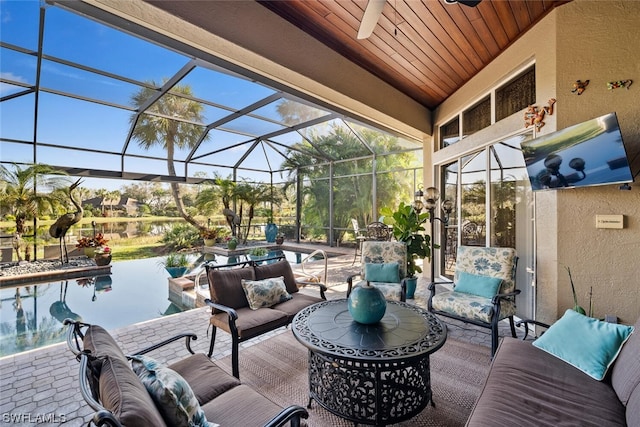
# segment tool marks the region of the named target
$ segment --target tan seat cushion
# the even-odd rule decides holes
[[[182,376],[190,386],[197,398],[201,406],[223,393],[241,384],[239,380],[228,374],[203,354],[199,353],[168,366]]]
[[[202,406],[208,421],[221,424],[221,426],[259,426],[264,425],[283,409],[246,385],[240,385],[224,393],[213,401]]]
[[[635,389],[640,389],[640,318],[634,326],[634,331],[622,348],[615,362],[611,371],[611,383],[618,397],[624,405],[628,405],[628,400]]]
[[[272,309],[280,311],[286,313],[289,318],[290,322],[296,314],[301,310],[315,303],[323,301],[320,297],[315,297],[299,292],[292,294],[292,299],[272,306]]]
[[[261,334],[272,330],[281,326],[285,326],[288,322],[288,317],[286,313],[281,311],[270,308],[263,308],[256,310],[252,310],[248,307],[237,309],[238,318],[236,321],[236,326],[238,330],[238,336],[242,339],[246,339],[257,336]],[[227,313],[217,313],[211,316],[210,322],[215,326],[229,333],[230,333]]]
[[[103,406],[112,412],[120,421],[123,426],[156,426],[161,427],[166,425],[146,389],[131,368],[129,362],[107,356],[102,360],[102,368],[99,380],[99,392]]]
[[[83,342],[83,348],[90,351],[93,356],[98,357],[109,356],[112,358],[116,358],[126,363],[127,359],[119,346],[112,336],[102,327],[96,325],[92,325],[87,328]]]

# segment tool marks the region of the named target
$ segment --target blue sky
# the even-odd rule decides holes
[[[36,136],[38,142],[36,161],[64,167],[83,167],[120,172],[123,162],[125,171],[147,174],[167,174],[166,153],[160,145],[145,151],[134,140],[125,148],[133,113],[131,97],[152,81],[158,86],[181,70],[192,58],[54,6],[46,5],[44,37]],[[0,0],[0,35],[3,42],[17,48],[0,48],[0,76],[16,84],[0,83],[0,96],[7,97],[0,105],[0,155],[3,162],[32,163],[36,97],[34,92],[12,97],[36,85],[39,14],[40,2],[35,0]],[[215,105],[204,104],[202,128],[236,111],[276,93],[272,88],[214,68],[198,66],[180,81],[180,85],[189,85],[195,98],[209,101]],[[280,99],[255,110],[254,117],[244,116],[223,125],[227,130],[215,129],[196,152],[196,156],[212,152],[217,152],[202,159],[218,165],[233,165],[242,158],[249,144],[238,145],[260,135],[286,128],[297,123],[283,123],[276,107]],[[278,169],[284,158],[275,151],[267,147],[251,154],[243,166],[259,169],[266,168],[267,159],[272,168]],[[204,173],[211,177],[216,172],[227,177],[231,169],[190,165],[188,176]],[[302,140],[300,135],[293,133],[272,139],[289,146]],[[119,188],[124,182],[115,180],[100,180],[98,187]],[[175,160],[185,160],[190,150],[176,150]],[[251,179],[264,179],[265,175],[248,172],[238,172]],[[185,175],[184,163],[177,162],[176,167],[178,175]],[[80,152],[72,147],[88,148],[97,152]],[[330,113],[316,108],[315,113],[320,116]],[[156,160],[143,159],[135,156],[154,156]],[[220,152],[216,151],[234,145],[239,147]],[[85,186],[93,185],[93,180],[87,179]]]

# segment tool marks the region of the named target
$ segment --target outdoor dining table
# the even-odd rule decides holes
[[[314,400],[330,412],[353,422],[381,426],[395,423],[409,419],[421,412],[429,402],[434,405],[431,388],[429,355],[443,346],[447,336],[446,326],[436,317],[422,308],[400,301],[387,301],[387,310],[380,322],[370,325],[361,324],[353,320],[348,311],[346,298],[321,302],[310,306],[298,313],[292,321],[292,330],[295,338],[309,350],[308,361],[310,397],[309,408]]]

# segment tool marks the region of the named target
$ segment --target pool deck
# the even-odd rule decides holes
[[[0,359],[0,425],[33,426],[77,426],[86,425],[94,411],[85,403],[80,394],[78,382],[78,363],[66,347],[66,342],[1,358]],[[125,351],[129,353],[183,332],[193,332],[200,338],[192,344],[193,351],[206,353],[208,349],[209,310],[205,307],[159,318],[110,331]],[[353,248],[327,248],[327,252],[339,252],[344,254],[329,259],[329,271],[327,299],[344,298],[346,293],[346,277],[360,270],[358,261],[353,265]],[[490,343],[489,331],[447,320],[449,336],[489,347]],[[152,356],[162,363],[169,363],[189,355],[180,341],[154,352]],[[231,354],[231,338],[227,333],[221,332],[216,335],[216,343],[212,359],[219,359]],[[425,308],[428,296],[427,280],[420,277],[413,303]],[[242,349],[284,332],[284,327],[241,344]],[[323,271],[324,264],[321,260],[305,267],[306,272]],[[317,249],[316,245],[300,245],[300,250]],[[508,326],[504,325],[501,336],[508,335]],[[313,292],[305,288],[301,292]]]

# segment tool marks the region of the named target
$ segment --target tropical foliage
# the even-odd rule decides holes
[[[26,230],[26,222],[48,212],[52,212],[58,206],[62,205],[62,193],[57,191],[68,185],[68,181],[62,177],[65,173],[44,164],[36,164],[24,167],[14,164],[12,170],[0,164],[0,206],[3,211],[9,211],[15,219],[16,226],[14,246],[19,260],[23,260],[20,249],[24,246],[26,260],[30,258],[29,245],[24,245],[21,240]]]
[[[303,221],[306,226],[319,228],[328,227],[330,203],[329,176],[333,171],[333,195],[334,223],[336,227],[346,226],[351,218],[357,218],[359,223],[366,224],[372,222],[373,176],[371,172],[374,166],[373,154],[366,150],[362,142],[350,130],[340,126],[332,126],[326,133],[307,135],[308,140],[294,145],[295,150],[290,150],[281,168],[290,170],[289,185],[293,185],[299,177],[294,172],[298,171],[304,183],[303,196]],[[416,167],[416,158],[413,152],[402,152],[396,138],[363,128],[359,133],[365,144],[380,153],[396,152],[392,155],[375,156],[375,169],[380,172],[377,176],[376,186],[377,192],[377,203],[379,207],[394,206],[413,188],[409,177],[399,171]],[[335,160],[331,163],[319,160],[319,156]],[[347,161],[339,161],[343,159],[352,159]]]

